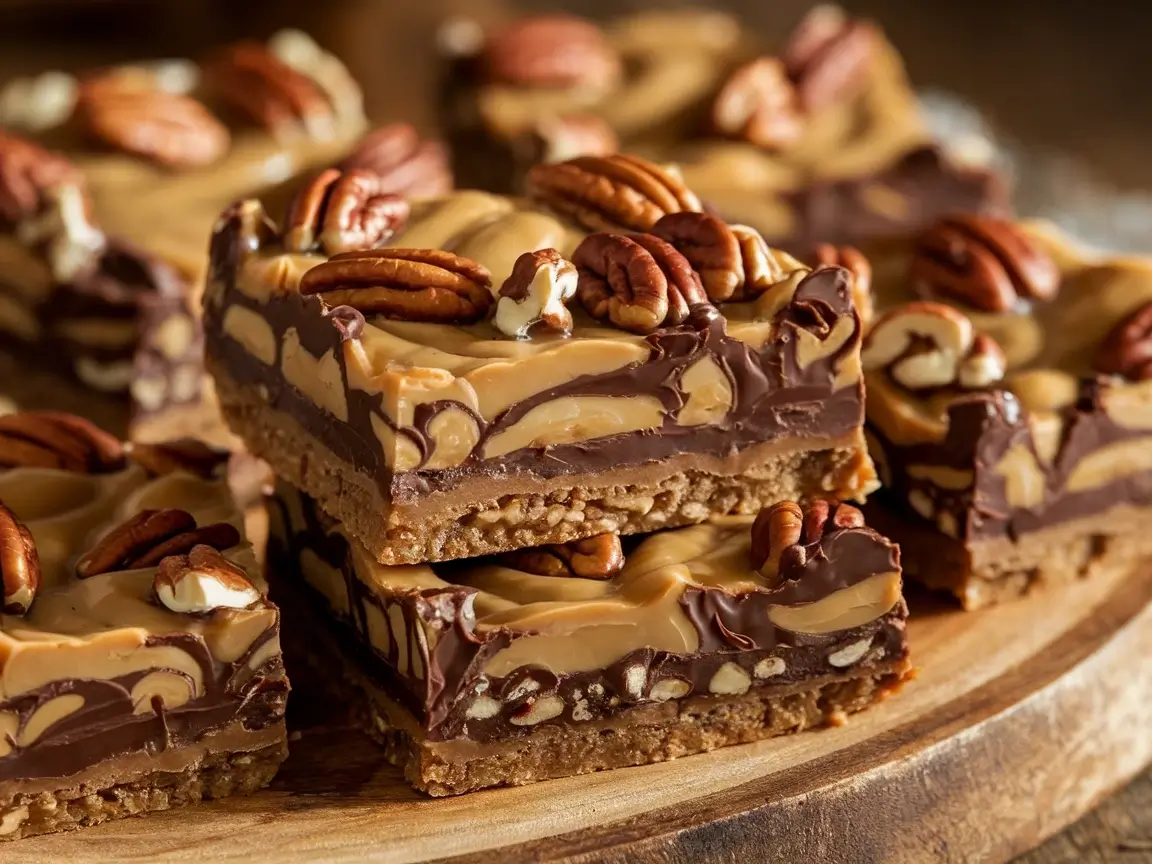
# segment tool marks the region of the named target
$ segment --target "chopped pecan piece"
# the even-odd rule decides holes
[[[817,267],[829,266],[845,268],[852,274],[852,290],[853,300],[862,321],[867,323],[872,320],[874,308],[871,287],[872,270],[870,262],[857,248],[849,246],[840,246],[824,243],[816,246],[813,255],[814,262]]]
[[[407,201],[395,194],[390,194],[382,177],[366,169],[355,169],[342,172],[336,169],[330,169],[321,173],[302,189],[289,206],[284,225],[284,246],[287,251],[303,253],[321,249],[330,255],[356,250],[374,248],[383,244],[406,223],[410,209]]]
[[[873,24],[848,17],[838,6],[822,5],[811,9],[792,34],[784,51],[783,58],[788,75],[795,85],[801,105],[805,111],[814,112],[850,98],[857,93],[868,80],[867,70],[875,51],[877,35]]]
[[[488,270],[474,261],[442,250],[389,248],[340,254],[306,272],[301,280],[300,289],[303,294],[319,294],[332,306],[349,306],[363,313],[380,314],[401,320],[454,323],[470,323],[483,319],[492,303],[491,276]]]
[[[674,172],[638,157],[622,154],[604,156],[583,156],[563,162],[534,166],[528,173],[529,194],[558,213],[571,218],[590,231],[629,229],[642,232],[650,231],[655,222],[667,213],[703,210],[701,203]]]
[[[65,185],[71,185],[83,188],[82,177],[70,163],[35,144],[0,130],[0,222],[15,224],[41,213],[48,203],[47,194],[49,190]]]
[[[96,545],[81,556],[76,565],[76,575],[82,579],[106,573],[136,569],[157,565],[165,557],[185,554],[195,546],[204,545],[217,549],[226,549],[238,544],[241,538],[238,530],[229,523],[215,523],[198,528],[192,515],[180,509],[143,510],[105,535]]]
[[[782,250],[770,247],[758,231],[748,226],[740,225],[729,225],[739,244],[744,275],[744,281],[731,299],[739,301],[753,300],[791,277],[798,271],[807,271],[805,267],[792,256]]]
[[[414,128],[407,123],[396,123],[381,127],[367,134],[339,166],[342,170],[365,169],[381,176],[381,191],[412,198],[433,197],[450,191],[454,184],[447,150],[441,141],[422,140]]]
[[[225,49],[214,59],[205,64],[203,72],[205,86],[214,98],[222,104],[236,109],[280,139],[287,140],[304,136],[320,140],[332,138],[335,132],[334,108],[323,90],[310,78],[279,59],[265,46],[256,42],[241,42]]]
[[[517,260],[510,275],[500,288],[493,324],[504,334],[519,339],[528,338],[534,329],[565,335],[571,333],[572,317],[565,304],[575,294],[578,279],[575,266],[561,256],[557,250],[548,248],[522,254]]]
[[[169,610],[181,614],[201,615],[220,609],[240,609],[247,608],[261,599],[261,593],[251,582],[243,570],[231,562],[216,549],[206,545],[196,545],[185,554],[171,555],[160,561],[154,577],[153,588],[157,600]]]
[[[481,61],[488,78],[496,82],[526,87],[555,88],[577,88],[598,92],[610,87],[619,77],[621,69],[620,59],[599,27],[590,22],[573,16],[555,14],[524,17],[511,23],[491,37],[484,47]]]
[[[1021,301],[1050,301],[1059,290],[1060,274],[1052,258],[1019,226],[1010,221],[987,216],[965,215],[945,218],[922,234],[918,240],[911,266],[911,279],[918,292],[928,298],[950,300],[984,311],[1001,312],[1016,308]]]
[[[86,81],[81,88],[74,116],[79,124],[97,141],[132,154],[139,155],[171,168],[197,167],[215,163],[226,153],[230,142],[228,130],[199,102],[188,96],[159,89],[152,83],[121,71]]]
[[[1113,327],[1100,345],[1094,359],[1094,368],[1101,373],[1121,376],[1136,381],[1152,379],[1152,302],[1139,307]]]
[[[803,131],[802,119],[797,102],[796,89],[788,78],[782,62],[775,58],[761,57],[737,68],[724,84],[713,101],[711,118],[714,131],[725,137],[745,140],[766,150],[783,150],[797,142]]]
[[[217,478],[231,457],[229,451],[209,445],[196,439],[187,438],[160,443],[148,443],[134,442],[127,445],[130,459],[140,465],[153,476],[164,476],[172,473],[183,472],[205,479]]]
[[[542,576],[569,577],[603,580],[610,579],[624,567],[625,558],[618,535],[606,533],[562,544],[551,544],[539,547],[517,550],[500,556],[501,563],[509,567]]]
[[[3,590],[1,610],[4,614],[23,615],[30,608],[40,584],[41,572],[37,548],[31,533],[4,504],[0,501],[0,580]]]
[[[50,468],[83,473],[107,473],[118,470],[124,466],[124,448],[120,441],[97,427],[89,421],[74,415],[51,411],[28,411],[0,417],[0,469],[26,467]]]

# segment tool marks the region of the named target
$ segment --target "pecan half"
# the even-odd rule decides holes
[[[591,231],[629,229],[646,233],[664,214],[683,211],[702,211],[701,202],[672,171],[638,157],[622,154],[611,154],[606,156],[583,156],[563,162],[534,166],[528,173],[529,192],[536,199],[556,212],[570,218]]]
[[[186,95],[165,91],[119,71],[88,81],[81,87],[74,117],[90,136],[101,143],[149,159],[169,168],[195,167],[213,164],[223,157],[230,144],[229,131],[201,103]]]
[[[745,279],[731,299],[738,301],[754,300],[775,286],[787,280],[798,271],[807,269],[792,256],[782,250],[770,247],[758,231],[748,226],[740,225],[729,225],[739,245]]]
[[[437,196],[450,191],[454,184],[447,148],[439,141],[422,140],[411,124],[397,123],[381,127],[365,135],[353,150],[340,164],[341,170],[364,169],[381,176],[382,191],[413,198]]]
[[[811,502],[807,507],[803,522],[803,537],[806,544],[814,543],[831,531],[865,527],[865,520],[862,512],[854,506],[843,503],[839,504],[822,499]]]
[[[1113,327],[1100,345],[1094,359],[1094,368],[1101,373],[1121,376],[1135,381],[1152,379],[1152,303],[1148,303],[1135,310]]]
[[[3,590],[1,612],[13,615],[24,615],[30,608],[40,584],[41,572],[37,548],[31,533],[4,504],[0,501],[0,580]]]
[[[120,441],[85,419],[61,412],[47,411],[27,411],[0,417],[0,468],[39,467],[94,474],[119,470],[124,464],[124,448]]]
[[[609,155],[619,150],[619,142],[615,131],[607,121],[593,114],[581,113],[567,113],[558,115],[544,115],[535,123],[529,136],[529,153],[533,164],[540,162],[550,163],[588,155]]]
[[[573,253],[573,260],[578,272],[577,297],[588,313],[597,320],[609,320],[619,328],[641,334],[650,333],[663,326],[670,316],[671,308],[669,300],[670,287],[664,271],[651,253],[634,238],[597,232],[585,238]]]
[[[797,142],[804,130],[795,87],[787,76],[783,63],[775,58],[761,57],[737,68],[720,89],[712,104],[711,117],[713,129],[721,136],[743,140],[768,150],[782,150]]]
[[[680,324],[687,320],[693,307],[711,304],[698,276],[686,258],[671,244],[651,234],[632,234],[629,238],[644,248],[652,257],[667,280],[668,290],[668,312],[663,322],[665,326]]]
[[[205,479],[218,478],[232,455],[225,449],[214,447],[196,439],[185,438],[161,443],[148,443],[134,442],[127,445],[130,459],[140,465],[152,476],[161,476],[181,472]]]
[[[243,609],[259,601],[262,595],[247,577],[246,573],[211,546],[195,545],[186,554],[172,555],[160,561],[152,583],[156,598],[164,607],[176,613],[197,615],[209,613],[222,608]]]
[[[769,578],[776,578],[781,558],[785,550],[798,544],[803,536],[804,512],[796,501],[782,501],[760,511],[751,528],[750,560],[752,567]]]
[[[868,80],[867,70],[873,57],[878,37],[873,24],[848,17],[838,6],[821,4],[810,11],[793,32],[783,52],[783,59],[789,78],[794,82],[801,106],[805,111],[813,112],[850,98],[858,92]]]
[[[1059,291],[1060,275],[1055,262],[1021,227],[1009,221],[986,216],[963,215],[943,219],[922,234],[916,244],[910,275],[917,292],[928,298],[950,300],[984,311],[1001,312],[1016,308],[1020,301],[1050,301]]]
[[[578,279],[575,266],[561,256],[557,250],[548,248],[522,254],[516,261],[512,271],[500,288],[493,324],[504,334],[519,339],[529,338],[534,329],[565,335],[571,333],[572,317],[565,304],[575,294]]]
[[[47,194],[48,190],[65,185],[83,186],[82,177],[68,161],[28,141],[0,130],[0,222],[16,224],[40,213],[48,203]]]
[[[813,261],[816,267],[842,267],[852,274],[852,290],[853,300],[862,321],[868,323],[873,318],[874,306],[871,288],[872,270],[870,262],[857,248],[849,246],[840,246],[824,243],[816,246],[813,252]]]
[[[509,567],[542,576],[559,577],[572,577],[602,580],[610,579],[624,567],[625,559],[619,536],[611,533],[605,533],[563,544],[552,544],[510,552],[500,556],[500,562]]]
[[[708,298],[715,302],[722,302],[730,299],[743,287],[745,278],[741,246],[734,232],[724,221],[710,214],[693,212],[681,212],[664,215],[652,226],[651,233],[675,247],[698,274]]]
[[[301,280],[300,289],[303,294],[319,294],[332,306],[347,305],[363,313],[372,313],[409,321],[469,323],[483,319],[492,303],[491,276],[488,270],[476,262],[443,250],[389,248],[339,254],[305,273]]]
[[[284,247],[287,251],[303,253],[321,249],[330,255],[361,249],[375,248],[383,244],[406,223],[410,210],[407,201],[397,195],[388,193],[383,177],[365,169],[342,171],[330,169],[319,174],[301,190],[289,206],[284,225]]]
[[[219,549],[226,549],[238,544],[241,538],[238,530],[229,523],[215,523],[198,528],[192,515],[180,509],[143,510],[105,535],[95,546],[80,557],[76,566],[76,575],[81,579],[112,572],[131,570],[157,565],[165,557],[185,554],[195,546],[204,545]]]
[[[549,88],[579,88],[598,92],[608,88],[618,79],[621,71],[620,59],[604,34],[596,24],[573,16],[554,14],[524,17],[508,25],[488,39],[481,57],[481,66],[490,80],[515,86]]]
[[[304,136],[320,140],[333,138],[335,130],[334,108],[322,88],[310,78],[279,59],[265,46],[256,42],[241,42],[227,48],[203,67],[203,79],[206,89],[221,104],[235,109],[263,127],[278,139],[287,140]]]

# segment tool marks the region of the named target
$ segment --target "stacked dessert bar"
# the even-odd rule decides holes
[[[572,16],[550,15],[519,19],[485,33],[474,22],[456,21],[444,28],[442,42],[448,68],[443,97],[443,121],[452,145],[459,183],[494,190],[514,190],[530,164],[622,150],[681,165],[686,183],[725,218],[757,228],[773,245],[801,252],[820,242],[847,243],[864,249],[903,236],[948,213],[1006,210],[1006,190],[998,178],[965,153],[946,153],[927,128],[898,54],[875,23],[856,19],[832,5],[815,7],[792,32],[766,45],[750,38],[748,29],[726,14],[708,11],[652,11],[624,17],[605,27]]]
[[[863,438],[862,324],[855,297],[867,275],[837,266],[808,267],[768,245],[757,231],[710,216],[677,173],[635,156],[584,156],[530,171],[527,200],[467,190],[414,202],[381,192],[359,171],[320,175],[273,221],[257,201],[242,201],[222,214],[213,234],[204,314],[208,363],[230,428],[280,476],[273,545],[274,595],[306,638],[294,640],[331,681],[339,668],[366,724],[416,788],[438,795],[656,761],[838,720],[892,691],[909,670],[898,550],[847,503],[876,486]]]
[[[279,648],[279,611],[264,598],[265,585],[222,472],[227,455],[190,441],[163,445],[125,444],[77,416],[55,412],[23,412],[0,418],[0,791],[0,841],[103,823],[111,819],[257,789],[267,784],[287,754],[284,711],[288,689]]]
[[[411,127],[386,127],[361,140],[365,127],[359,89],[340,62],[301,33],[287,30],[265,43],[246,42],[223,48],[204,62],[170,61],[99,70],[75,77],[56,72],[9,83],[0,94],[0,393],[25,407],[66,408],[91,416],[118,433],[151,440],[192,433],[221,444],[226,440],[202,366],[202,337],[198,317],[206,239],[220,209],[238,198],[271,190],[299,175],[342,161],[378,171],[398,192],[428,194],[451,187],[445,153],[418,140]]]

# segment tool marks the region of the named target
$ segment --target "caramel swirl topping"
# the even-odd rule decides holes
[[[796,90],[787,76],[783,63],[775,58],[761,57],[736,69],[721,88],[712,104],[712,127],[722,136],[746,141],[767,150],[782,150],[797,142],[802,135],[803,125]]]
[[[119,470],[124,465],[124,450],[121,442],[83,418],[61,412],[47,411],[28,411],[0,417],[0,469],[26,467],[51,468],[81,473],[98,474]]]
[[[41,572],[37,549],[31,533],[4,504],[0,501],[0,580],[3,590],[1,610],[6,614],[23,615],[30,609],[40,584]]]
[[[1139,381],[1152,379],[1152,302],[1138,308],[1121,321],[1106,335],[1096,354],[1093,364],[1096,370],[1105,374],[1119,375],[1130,380]]]
[[[619,58],[600,28],[588,21],[573,16],[554,14],[524,17],[506,26],[487,41],[481,60],[487,76],[492,81],[518,86],[562,89],[581,88],[599,92],[612,85],[620,75],[621,67]]]
[[[340,164],[341,170],[364,169],[381,176],[381,191],[412,198],[429,197],[443,194],[451,190],[454,184],[447,150],[440,141],[422,140],[414,128],[407,123],[394,123],[379,128],[365,135],[350,154]]]
[[[195,520],[188,512],[178,509],[143,510],[105,535],[97,545],[81,556],[76,565],[76,575],[80,578],[87,578],[107,573],[156,566],[166,557],[187,554],[194,546],[203,545],[218,549],[226,549],[238,544],[241,538],[238,530],[229,523],[221,522],[197,528]]]
[[[559,214],[569,217],[590,231],[607,231],[625,229],[647,233],[664,214],[685,211],[699,211],[703,209],[700,201],[673,172],[641,158],[622,154],[612,154],[605,156],[583,156],[563,162],[535,166],[527,173],[530,194]]]
[[[306,272],[301,280],[300,289],[303,294],[318,294],[332,306],[349,306],[363,313],[381,314],[402,320],[453,323],[470,323],[483,319],[492,303],[491,276],[488,270],[475,261],[441,250],[389,248],[339,254]]]
[[[985,216],[965,215],[943,219],[920,236],[911,266],[911,279],[918,292],[927,297],[958,302],[983,311],[1002,312],[1016,308],[1021,301],[1051,301],[1059,290],[1060,276],[1055,262],[1021,227],[1010,221]]]
[[[285,222],[284,248],[289,251],[303,253],[321,249],[330,255],[361,249],[379,247],[406,223],[410,209],[408,203],[397,195],[389,193],[385,178],[366,169],[339,170],[329,169],[319,174],[300,191],[289,207]]]
[[[625,559],[619,535],[606,533],[563,544],[552,544],[539,547],[517,550],[500,556],[500,562],[509,567],[542,576],[583,578],[601,580],[611,579],[624,567]]]

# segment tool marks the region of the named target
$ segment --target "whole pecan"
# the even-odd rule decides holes
[[[778,572],[781,559],[786,549],[796,546],[802,539],[805,513],[796,501],[782,501],[760,511],[751,528],[750,562],[753,568],[770,578],[774,578]]]
[[[381,177],[381,191],[411,198],[431,197],[443,194],[451,190],[454,184],[447,150],[442,142],[422,139],[411,125],[406,123],[394,123],[379,128],[365,135],[353,150],[339,165],[342,170],[363,169],[371,171]]]
[[[1139,307],[1114,326],[1101,343],[1094,358],[1094,368],[1101,373],[1120,376],[1136,381],[1152,379],[1152,301]]]
[[[796,89],[788,78],[782,62],[775,58],[761,57],[737,68],[720,89],[712,103],[711,118],[713,129],[721,136],[744,140],[767,150],[782,150],[797,142],[803,131],[803,121],[799,110]]]
[[[528,188],[532,196],[561,215],[567,216],[591,231],[628,229],[649,232],[656,221],[667,213],[703,210],[701,202],[673,172],[641,158],[623,154],[611,154],[606,156],[583,156],[562,162],[534,166],[528,172]]]
[[[707,296],[714,302],[722,302],[730,299],[744,286],[745,276],[740,243],[728,224],[711,214],[694,212],[679,212],[664,215],[652,226],[651,233],[675,247],[698,274]]]
[[[82,579],[106,573],[137,569],[157,565],[164,557],[186,554],[196,545],[205,545],[222,550],[237,545],[241,538],[238,530],[230,523],[220,522],[198,528],[192,515],[180,509],[163,509],[159,510],[143,510],[105,535],[96,545],[81,556],[76,564],[76,575]]]
[[[407,201],[397,195],[388,193],[383,177],[365,169],[353,169],[342,172],[336,169],[329,169],[322,172],[301,190],[289,206],[284,225],[284,248],[289,251],[303,253],[321,249],[330,255],[354,250],[375,248],[383,244],[406,223],[410,210]]]
[[[852,97],[868,80],[867,69],[872,59],[878,38],[874,26],[869,23],[848,17],[841,8],[831,5],[821,5],[814,8],[799,24],[789,39],[783,53],[783,61],[789,77],[794,84],[801,105],[805,111],[813,112]]]
[[[483,319],[492,303],[491,276],[488,270],[476,262],[443,250],[389,248],[339,254],[306,272],[301,280],[300,289],[303,294],[319,294],[332,306],[349,306],[363,313],[372,313],[409,321],[468,323]]]
[[[171,611],[182,614],[201,615],[223,608],[243,609],[259,601],[262,595],[248,578],[245,572],[210,545],[195,545],[185,554],[169,555],[159,562],[153,581],[153,590],[157,601]]]
[[[839,504],[821,499],[812,502],[807,506],[803,522],[803,541],[808,544],[814,543],[830,531],[865,527],[865,520],[862,512],[854,506],[843,503]]]
[[[64,185],[74,185],[83,189],[83,180],[79,173],[69,162],[33,143],[0,130],[0,223],[18,223],[36,215],[46,207],[48,190]]]
[[[668,311],[663,325],[677,325],[687,320],[692,308],[701,305],[710,305],[709,299],[703,288],[700,278],[685,257],[671,244],[651,234],[633,234],[628,238],[644,248],[652,257],[667,280],[668,292]]]
[[[24,467],[51,468],[92,474],[116,471],[124,466],[124,449],[121,442],[83,418],[61,412],[49,411],[27,411],[0,417],[0,469]]]
[[[563,544],[552,544],[510,552],[500,556],[500,562],[509,567],[542,576],[563,577],[573,577],[602,580],[610,579],[624,567],[625,559],[619,536],[611,533],[605,533]]]
[[[1021,301],[1050,301],[1059,290],[1060,274],[1054,261],[1021,227],[1010,221],[987,216],[963,215],[942,219],[918,238],[911,266],[911,279],[918,292],[926,297],[950,300],[984,311],[1001,312],[1016,308]]]
[[[565,304],[575,293],[577,286],[577,272],[573,264],[562,257],[556,249],[548,248],[525,253],[518,257],[511,273],[500,288],[493,323],[505,335],[522,339],[528,338],[534,329],[567,335],[572,329],[572,316]]]
[[[334,108],[321,87],[309,77],[280,60],[263,44],[248,41],[229,46],[203,66],[203,80],[206,88],[215,100],[240,112],[279,139],[288,139],[305,136],[317,139],[332,138],[335,128]]]
[[[524,17],[508,25],[487,40],[481,58],[481,65],[489,80],[514,86],[549,88],[580,88],[586,90],[601,91],[612,85],[619,77],[621,69],[620,59],[600,28],[590,22],[573,16],[555,14]]]
[[[82,128],[98,142],[150,159],[166,167],[177,168],[204,166],[218,161],[227,151],[230,141],[229,131],[201,103],[186,95],[165,91],[117,73],[86,81],[81,88],[74,116]]]
[[[211,479],[219,477],[231,454],[225,449],[214,447],[196,439],[185,438],[161,443],[132,442],[128,446],[128,454],[131,460],[140,465],[153,476],[163,476],[178,472],[186,473],[205,479]]]
[[[855,247],[823,243],[817,245],[813,252],[813,263],[818,267],[828,266],[844,268],[852,274],[852,286],[853,300],[862,321],[867,322],[871,320],[873,312],[873,301],[871,289],[872,269],[869,260]]]
[[[40,584],[41,572],[37,548],[31,533],[4,504],[0,501],[0,580],[3,590],[1,612],[13,615],[24,615],[30,607]]]

